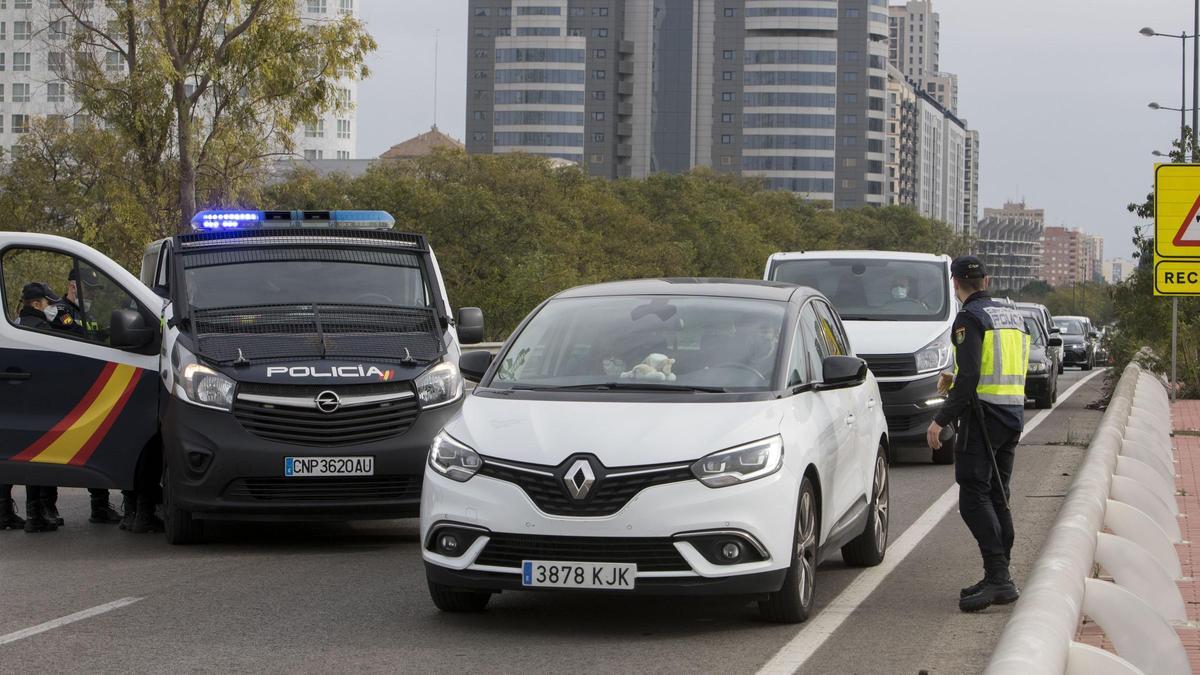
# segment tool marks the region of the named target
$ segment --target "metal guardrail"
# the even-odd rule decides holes
[[[483,351],[488,351],[493,354],[497,354],[503,345],[503,342],[485,342],[469,345],[462,345],[462,351],[474,351],[478,350]]]
[[[1123,373],[1018,603],[1004,630],[986,671],[990,675],[1073,674],[1191,674],[1188,656],[1174,626],[1187,623],[1185,604],[1176,583],[1182,572],[1174,544],[1182,541],[1175,491],[1169,396],[1161,380],[1132,364]],[[1117,655],[1074,641],[1082,616],[1087,616],[1102,629]],[[1114,581],[1100,580],[1095,572],[1101,567]]]

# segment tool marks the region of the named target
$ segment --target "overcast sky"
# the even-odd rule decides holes
[[[1133,220],[1124,207],[1152,187],[1153,150],[1167,151],[1171,139],[1178,137],[1178,113],[1148,110],[1149,101],[1179,107],[1179,40],[1141,37],[1136,31],[1148,25],[1161,32],[1191,31],[1191,2],[1174,0],[934,0],[941,17],[941,68],[960,76],[960,115],[982,133],[981,206],[999,206],[1007,199],[1024,199],[1030,207],[1046,208],[1048,224],[1074,226],[1106,236],[1106,258],[1130,255]],[[429,129],[434,121],[434,35],[440,28],[440,74],[438,78],[438,126],[461,141],[465,124],[467,0],[361,0],[361,14],[380,46],[369,62],[374,75],[359,87],[358,156],[376,156],[393,144]]]

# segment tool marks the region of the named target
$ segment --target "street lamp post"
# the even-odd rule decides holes
[[[1193,114],[1192,141],[1190,148],[1187,139],[1187,126],[1186,115],[1188,111],[1186,86],[1187,82],[1187,40],[1195,37],[1195,35],[1190,36],[1184,31],[1177,35],[1158,33],[1151,28],[1147,27],[1140,30],[1140,34],[1149,37],[1168,37],[1180,40],[1181,48],[1181,102],[1179,108],[1171,108],[1154,103],[1148,104],[1152,110],[1161,110],[1178,111],[1181,117],[1180,126],[1180,150],[1183,155],[1183,160],[1187,161],[1189,153],[1193,162],[1197,161],[1195,137],[1196,121],[1196,106],[1200,104],[1194,102],[1192,110]]]

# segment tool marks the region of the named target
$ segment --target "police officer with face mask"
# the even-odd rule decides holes
[[[1014,539],[1012,515],[1009,506],[1009,483],[1013,469],[1016,449],[1023,429],[1024,392],[1031,340],[1022,317],[1016,310],[995,302],[987,293],[988,279],[983,263],[973,255],[956,258],[951,267],[954,289],[963,307],[952,326],[952,341],[955,353],[955,372],[948,399],[926,431],[929,447],[940,449],[942,428],[959,419],[960,438],[955,454],[955,477],[960,489],[959,512],[977,542],[983,561],[984,579],[960,591],[959,607],[964,612],[980,611],[994,604],[1009,604],[1018,600],[1019,592],[1010,575],[1010,557]]]
[[[58,313],[54,306],[60,299],[45,284],[36,282],[25,285],[21,295],[22,305],[17,322],[19,326],[39,330],[53,330],[52,322]],[[53,488],[44,486],[26,486],[26,518],[22,526],[27,533],[35,533],[55,531],[58,526],[56,520],[47,513],[47,508]],[[0,486],[6,488],[9,492],[12,486]],[[13,503],[10,498],[9,511]]]

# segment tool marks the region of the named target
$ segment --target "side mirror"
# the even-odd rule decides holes
[[[477,383],[481,380],[494,359],[494,355],[490,352],[482,350],[476,350],[465,352],[461,355],[459,362],[459,369],[465,379]]]
[[[1048,347],[1063,347],[1063,341],[1061,337],[1054,336],[1052,335],[1048,340]]]
[[[481,309],[474,307],[462,307],[457,311],[456,329],[460,344],[477,344],[483,341],[484,333],[484,316]]]
[[[1088,337],[1091,339],[1098,339],[1099,337],[1099,333],[1094,331],[1092,331],[1088,333]]]
[[[157,327],[147,327],[144,319],[140,312],[132,309],[117,309],[112,311],[110,319],[110,345],[115,348],[122,349],[137,349],[145,346],[152,341],[156,333]]]
[[[1057,326],[1054,326],[1050,328],[1050,333],[1053,334],[1057,333],[1061,333],[1061,329]]]
[[[164,285],[155,285],[151,289],[156,295],[160,297],[169,299],[170,295],[170,288]]]
[[[868,367],[865,361],[856,357],[835,355],[827,357],[822,361],[823,381],[818,388],[824,390],[850,388],[863,384],[866,380],[868,372]]]

